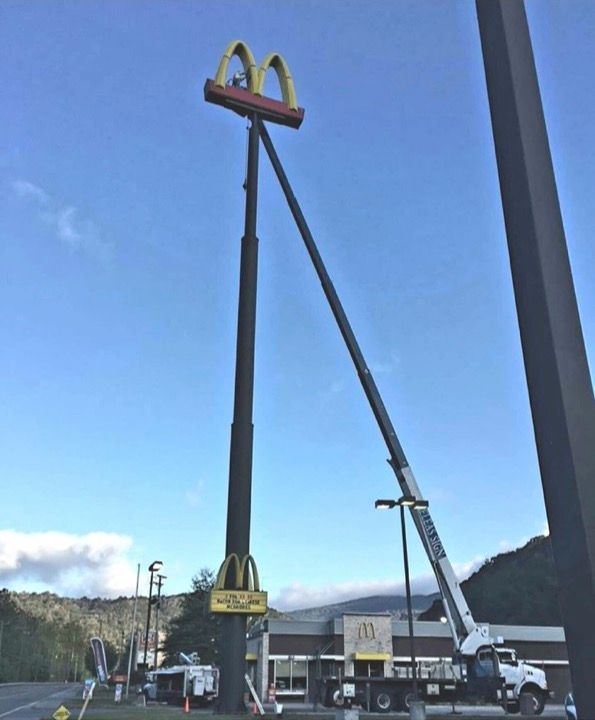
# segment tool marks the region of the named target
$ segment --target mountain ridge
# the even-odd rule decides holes
[[[373,613],[388,613],[397,619],[407,618],[407,606],[406,595],[373,595],[360,598],[356,598],[338,603],[333,603],[325,605],[283,612],[293,620],[328,620],[346,613],[368,612]],[[438,592],[429,594],[412,594],[412,609],[414,617],[428,609],[439,596]]]

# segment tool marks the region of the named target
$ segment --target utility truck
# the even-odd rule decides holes
[[[411,515],[434,572],[441,595],[445,616],[454,640],[454,654],[451,664],[440,663],[420,669],[420,690],[425,700],[443,700],[448,696],[458,700],[464,699],[503,704],[509,712],[518,712],[520,705],[530,705],[535,714],[542,713],[548,694],[545,672],[519,660],[514,650],[496,646],[487,626],[478,625],[473,618],[428,509],[410,508]],[[260,135],[322,286],[324,292],[353,362],[362,386],[389,452],[389,462],[403,495],[420,501],[423,497],[390,418],[311,233],[266,129],[262,121],[258,120]],[[393,678],[343,678],[348,692],[361,699],[366,692],[370,696],[374,709],[386,711],[406,703],[412,691],[412,679],[397,676]],[[340,700],[344,694],[341,687],[335,687],[337,680],[329,680],[325,699],[333,701]]]
[[[538,715],[543,712],[547,689],[544,671],[519,661],[514,650],[496,645],[481,646],[472,657],[461,655],[437,661],[421,661],[416,663],[416,680],[418,697],[429,704],[465,702],[472,704],[499,704],[509,713],[518,713],[521,707],[527,712]],[[415,695],[411,665],[395,667],[395,675],[391,677],[328,677],[321,679],[322,703],[328,707],[356,704],[375,712],[406,711]]]
[[[189,704],[202,705],[207,705],[213,702],[218,695],[219,683],[219,669],[210,665],[200,665],[200,660],[195,653],[189,656],[180,652],[179,657],[181,664],[174,666],[156,669],[147,674],[149,681],[144,685],[143,689],[146,699],[173,704],[184,704],[188,698]]]

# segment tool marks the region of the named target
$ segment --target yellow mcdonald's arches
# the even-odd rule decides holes
[[[215,85],[219,87],[225,87],[228,67],[232,57],[237,56],[241,61],[246,75],[248,90],[259,97],[263,95],[265,76],[270,66],[274,69],[278,78],[283,100],[291,110],[298,110],[298,106],[294,83],[289,67],[284,58],[279,53],[273,52],[267,54],[259,68],[257,68],[255,58],[248,45],[240,40],[234,40],[227,47],[220,61],[214,80]]]
[[[359,624],[358,633],[358,639],[368,638],[375,639],[375,630],[374,626],[372,622],[363,622]]]
[[[219,590],[226,589],[225,585],[228,573],[231,565],[235,572],[232,576],[234,585],[233,589],[255,591],[260,591],[260,586],[258,572],[254,558],[249,554],[244,556],[241,560],[236,553],[232,553],[226,557],[221,566],[218,573],[215,585],[215,589]],[[243,587],[245,582],[248,587]],[[246,578],[246,570],[249,570]]]
[[[258,70],[258,83],[256,88],[253,92],[258,95],[263,96],[265,78],[267,70],[271,67],[275,70],[279,81],[283,99],[290,109],[297,110],[298,106],[294,83],[288,65],[281,55],[273,52],[266,55]]]
[[[258,72],[254,56],[247,44],[240,40],[234,40],[227,46],[221,59],[215,77],[215,85],[221,87],[225,87],[228,66],[230,61],[233,56],[237,56],[241,60],[247,79],[248,88],[253,94],[258,83]]]

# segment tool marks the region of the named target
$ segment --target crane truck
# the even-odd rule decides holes
[[[426,669],[427,678],[421,677],[419,687],[427,701],[450,699],[499,703],[510,712],[518,712],[521,705],[530,705],[535,714],[542,713],[548,694],[545,672],[518,659],[514,650],[496,646],[487,626],[476,624],[427,507],[422,509],[410,508],[412,518],[435,575],[442,600],[445,615],[454,643],[454,652],[449,671],[443,662]],[[353,362],[361,384],[389,452],[388,462],[403,494],[420,501],[423,497],[371,372],[366,362],[321,256],[264,124],[259,118],[255,119],[259,126],[259,134],[315,269],[330,307]],[[357,700],[367,691],[375,710],[386,711],[408,705],[413,683],[407,678],[355,678],[342,679]],[[331,702],[342,698],[342,689],[328,681],[325,698]]]
[[[155,669],[147,674],[148,682],[144,685],[142,690],[146,699],[173,704],[184,704],[187,700],[189,704],[206,706],[213,703],[218,696],[219,682],[219,669],[211,665],[200,665],[200,659],[195,652],[190,655],[179,653],[180,665]]]

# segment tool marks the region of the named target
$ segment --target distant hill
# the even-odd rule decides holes
[[[516,625],[558,626],[562,624],[557,597],[557,580],[549,537],[539,536],[532,539],[524,546],[515,550],[497,555],[486,561],[481,568],[460,584],[475,621]],[[442,603],[437,599],[429,609],[420,615],[419,620],[438,620],[443,614]]]
[[[122,597],[114,600],[94,598],[63,598],[48,592],[40,593],[12,592],[2,588],[0,592],[0,636],[1,640],[0,669],[0,682],[80,680],[91,667],[89,638],[97,634],[104,639],[109,669],[123,662],[130,637],[134,599]],[[162,598],[162,628],[179,612],[182,595]],[[144,627],[147,609],[147,598],[139,598],[136,627]]]
[[[327,620],[340,616],[344,613],[388,613],[398,619],[407,617],[406,596],[389,596],[375,595],[334,604],[285,612],[286,615],[295,620]],[[438,593],[427,595],[412,595],[412,607],[414,618],[429,608],[435,600],[439,598]]]
[[[34,620],[62,625],[76,624],[85,636],[99,635],[106,641],[118,647],[122,644],[122,633],[127,640],[130,635],[133,611],[134,598],[120,597],[116,599],[88,598],[64,598],[48,592],[41,593],[13,592],[5,590],[6,595],[17,612]],[[160,617],[164,627],[172,617],[179,613],[183,594],[162,597]],[[148,598],[139,596],[137,608],[137,627],[144,627],[144,619],[146,619]]]
[[[522,547],[512,551],[499,554],[485,561],[481,568],[460,584],[475,619],[480,622],[520,625],[558,626],[562,624],[557,598],[557,581],[549,537],[537,536]],[[351,612],[389,613],[399,619],[407,617],[405,596],[382,596],[376,595],[318,607],[285,612],[282,617],[295,620],[327,620]],[[412,596],[413,615],[420,620],[439,620],[444,613],[439,593]]]
[[[50,593],[13,592],[0,589],[0,631],[2,639],[2,651],[0,657],[0,682],[80,679],[89,649],[89,638],[96,634],[104,638],[114,663],[123,656],[130,635],[134,598],[121,597],[111,600],[96,598],[63,598]],[[479,622],[526,625],[562,625],[557,600],[557,584],[550,539],[539,535],[517,550],[499,554],[485,562],[481,568],[461,585],[475,619]],[[268,617],[298,620],[327,620],[349,612],[374,613],[388,612],[396,618],[406,618],[406,602],[404,597],[376,595],[318,607],[302,609],[283,613],[269,608]],[[422,620],[437,620],[444,614],[438,594],[412,596],[414,616]],[[184,594],[162,597],[161,626],[165,630],[169,622],[180,614]],[[141,597],[138,602],[136,627],[145,627],[148,598]]]

